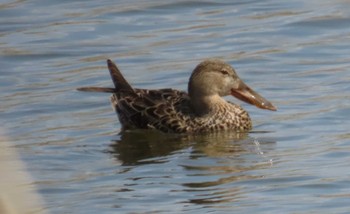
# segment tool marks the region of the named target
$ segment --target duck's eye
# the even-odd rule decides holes
[[[226,70],[221,70],[220,72],[224,75],[229,75],[228,71]]]

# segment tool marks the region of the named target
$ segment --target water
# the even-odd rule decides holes
[[[0,56],[1,124],[27,165],[39,192],[45,201],[45,210],[54,213],[211,213],[347,213],[350,209],[349,163],[350,159],[350,85],[350,5],[348,1],[313,0],[309,1],[182,1],[46,1],[4,1],[0,3]],[[249,111],[254,123],[254,132],[243,136],[232,133],[197,136],[160,135],[152,132],[133,132],[119,135],[120,125],[110,106],[107,94],[90,94],[74,91],[79,86],[112,86],[105,61],[108,57],[115,60],[128,80],[136,87],[147,88],[170,87],[185,90],[191,70],[203,59],[209,57],[219,57],[233,65],[244,81],[278,107],[278,112],[265,111],[240,103]]]

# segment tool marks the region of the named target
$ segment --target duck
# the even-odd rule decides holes
[[[108,59],[107,64],[114,86],[113,88],[101,87],[86,87],[78,88],[79,91],[92,92],[101,92],[112,93],[110,99],[112,106],[118,117],[121,124],[121,131],[136,129],[152,129],[167,133],[206,133],[223,131],[248,132],[252,129],[252,121],[247,111],[237,104],[225,100],[223,97],[231,95],[242,101],[262,109],[276,111],[277,109],[273,104],[252,89],[240,79],[235,70],[231,65],[220,59],[212,58],[203,61],[198,64],[193,71],[189,79],[188,86],[188,92],[169,88],[159,89],[145,89],[133,88],[124,77],[116,65],[112,60]]]

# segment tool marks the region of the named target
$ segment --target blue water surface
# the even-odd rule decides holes
[[[44,209],[51,213],[286,213],[347,213],[350,209],[350,130],[350,2],[341,0],[281,1],[274,0],[224,1],[129,1],[72,1],[44,0],[22,1],[7,0],[0,2],[0,111],[2,128],[22,157],[44,202]],[[121,126],[110,106],[108,94],[84,93],[76,91],[77,86],[112,86],[105,60],[113,58],[133,86],[141,88],[172,88],[186,90],[190,73],[199,62],[210,57],[220,58],[231,64],[244,81],[278,107],[278,112],[263,111],[230,97],[226,99],[240,104],[249,111],[254,123],[253,132],[246,135],[227,133],[198,136],[180,136],[138,131],[118,135]]]

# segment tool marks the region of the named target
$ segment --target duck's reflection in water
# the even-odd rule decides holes
[[[241,187],[237,182],[254,181],[265,176],[260,170],[271,167],[273,162],[269,157],[268,152],[274,149],[275,143],[273,140],[266,138],[254,138],[249,135],[255,135],[257,134],[239,133],[220,133],[196,136],[184,135],[172,135],[149,131],[129,131],[121,134],[120,139],[115,141],[111,146],[111,151],[115,158],[125,166],[129,166],[147,164],[159,164],[174,161],[171,157],[180,156],[181,160],[176,160],[177,169],[172,173],[181,173],[181,178],[169,183],[177,183],[180,188],[171,190],[172,193],[178,192],[187,193],[191,192],[191,196],[183,201],[183,203],[207,204],[219,204],[227,202],[235,201],[242,197],[243,191]],[[173,175],[167,177],[171,179]]]
[[[119,140],[115,140],[111,146],[112,150],[111,151],[118,161],[119,161],[124,165],[132,165],[152,163],[158,162],[156,160],[152,161],[151,158],[163,157],[168,155],[175,151],[183,149],[191,145],[190,141],[184,139],[184,136],[178,135],[164,134],[157,131],[149,130],[134,130],[121,133]]]
[[[111,148],[111,152],[117,160],[121,161],[123,165],[128,165],[145,164],[143,160],[166,156],[175,151],[191,147],[191,157],[202,156],[215,157],[219,157],[223,158],[228,157],[238,157],[242,154],[246,153],[255,155],[264,153],[262,145],[267,148],[265,149],[272,148],[268,145],[274,145],[274,141],[265,137],[260,139],[250,137],[248,133],[223,132],[219,133],[214,133],[203,135],[190,135],[168,134],[164,134],[157,131],[146,130],[134,130],[121,133],[120,135],[120,139],[113,141]]]

